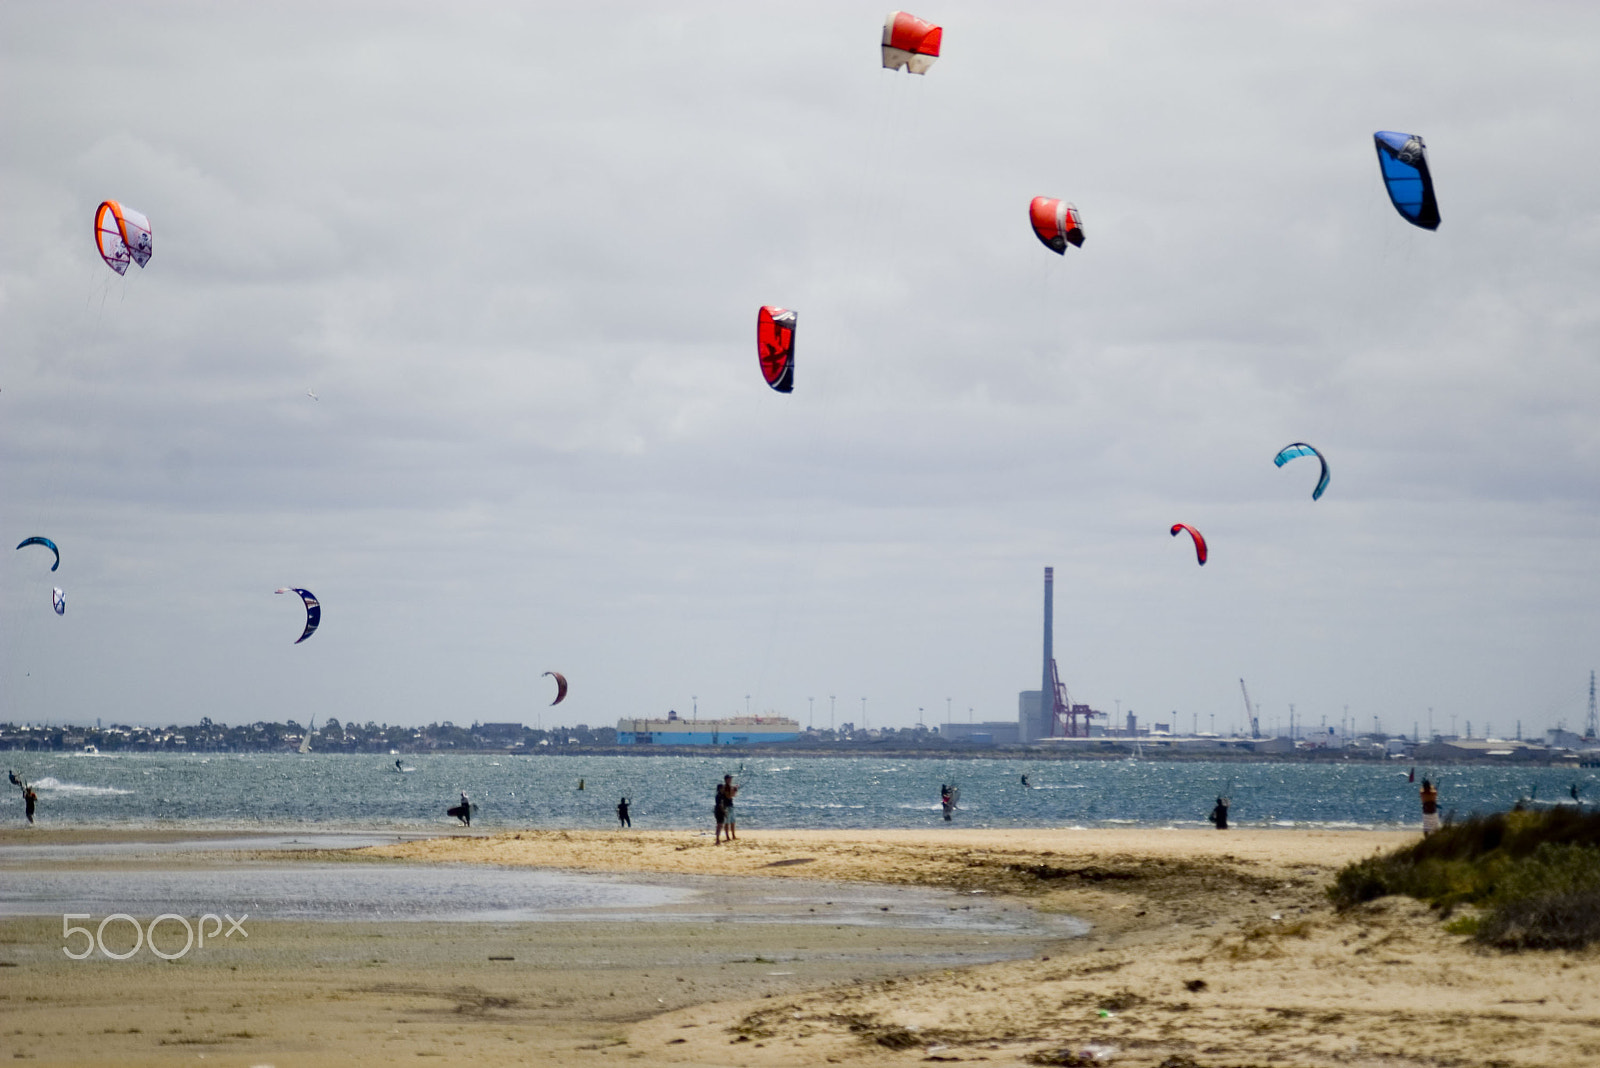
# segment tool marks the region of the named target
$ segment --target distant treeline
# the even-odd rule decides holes
[[[622,756],[709,753],[710,746],[618,745],[615,728],[581,725],[536,729],[513,723],[476,723],[463,727],[447,721],[416,727],[339,721],[332,717],[310,730],[310,751],[321,753],[455,752],[472,753],[610,754]],[[114,725],[102,727],[0,724],[0,750],[132,752],[292,752],[299,749],[309,727],[292,720],[227,726],[204,717],[198,724],[157,727]],[[1128,751],[1120,745],[1097,751],[1056,751],[1036,746],[1000,746],[947,739],[924,727],[805,732],[796,741],[738,746],[740,753],[826,756],[864,753],[899,758],[1127,759]],[[1243,752],[1208,752],[1205,756],[1147,751],[1144,759],[1275,760],[1318,759],[1310,754],[1269,757]]]
[[[356,753],[438,751],[504,751],[515,748],[555,748],[615,745],[615,728],[565,727],[537,730],[517,724],[474,724],[467,728],[447,721],[418,728],[374,723],[342,723],[333,716],[314,728],[294,722],[258,722],[231,727],[206,717],[197,724],[156,727],[121,725],[98,727],[0,724],[0,750],[80,751],[92,746],[102,753],[159,751],[262,752],[298,750],[309,729],[311,751]]]
[[[1182,750],[1146,745],[1139,751],[1126,739],[1096,739],[1090,748],[1047,745],[998,745],[948,739],[924,727],[804,732],[795,741],[736,746],[746,755],[820,756],[861,754],[900,759],[1126,760],[1137,751],[1142,761],[1273,763],[1385,762],[1382,750],[1351,748],[1316,748],[1260,753],[1230,748]],[[446,721],[419,727],[347,722],[331,717],[310,731],[310,751],[324,753],[446,752],[640,756],[707,753],[711,746],[618,745],[616,729],[582,724],[538,729],[514,723],[475,723],[465,727]],[[0,750],[132,752],[290,752],[298,750],[309,728],[292,720],[280,723],[259,722],[231,727],[204,717],[198,724],[157,727],[0,724]],[[1459,763],[1504,764],[1506,759],[1429,756],[1428,765]],[[1576,763],[1571,754],[1550,752],[1534,763]]]

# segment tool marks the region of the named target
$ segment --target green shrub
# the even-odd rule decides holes
[[[1600,941],[1600,815],[1564,807],[1542,812],[1516,811],[1474,817],[1447,826],[1412,846],[1354,863],[1339,872],[1328,895],[1341,910],[1389,894],[1402,894],[1426,901],[1448,914],[1458,905],[1471,903],[1486,910],[1474,934],[1483,943],[1511,948],[1565,948]]]

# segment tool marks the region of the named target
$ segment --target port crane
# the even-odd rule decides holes
[[[1091,719],[1096,716],[1105,717],[1105,713],[1094,710],[1087,704],[1073,704],[1061,678],[1056,661],[1052,656],[1050,662],[1052,689],[1048,699],[1052,702],[1051,737],[1089,737]]]
[[[1259,720],[1254,707],[1251,702],[1244,679],[1240,677],[1240,682],[1246,713],[1250,726],[1252,739],[1260,739]]]

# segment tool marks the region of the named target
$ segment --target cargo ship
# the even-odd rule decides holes
[[[684,720],[671,710],[666,719],[619,719],[617,727],[617,744],[684,745],[747,745],[794,741],[800,736],[801,730],[797,720],[779,716],[743,716],[720,719]]]

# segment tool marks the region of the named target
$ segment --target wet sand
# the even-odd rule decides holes
[[[858,880],[943,888],[1084,918],[1095,926],[1083,939],[1036,938],[1026,959],[953,967],[940,957],[951,933],[805,924],[251,924],[251,941],[168,965],[144,954],[130,962],[63,960],[58,919],[0,920],[0,971],[0,1049],[40,1064],[162,1064],[317,1065],[423,1059],[486,1064],[900,1065],[925,1062],[1074,1063],[1061,1049],[1120,1065],[1600,1065],[1600,952],[1507,955],[1476,950],[1417,904],[1391,899],[1347,915],[1334,914],[1322,892],[1341,863],[1411,840],[1405,833],[1292,831],[965,831],[759,832],[730,847],[690,833],[537,832],[467,835],[373,847],[345,863],[457,862],[676,875],[733,874],[799,880]]]

